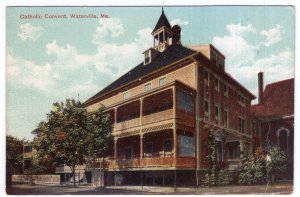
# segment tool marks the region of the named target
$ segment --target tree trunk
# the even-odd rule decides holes
[[[75,173],[75,166],[73,164],[72,168],[73,178],[73,187],[75,188],[76,187],[75,176],[76,176]]]
[[[93,169],[92,173],[93,171],[92,176],[93,182],[93,186],[96,186],[95,179],[95,161],[96,159],[94,154],[93,156]]]

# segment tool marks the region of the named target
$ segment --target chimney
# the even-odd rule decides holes
[[[263,87],[264,89],[263,80],[263,72],[259,72],[258,75],[258,104],[263,104],[264,100],[263,102]]]

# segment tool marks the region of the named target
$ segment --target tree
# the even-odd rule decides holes
[[[6,181],[8,190],[11,184],[11,178],[12,174],[22,174],[23,172],[23,146],[26,141],[23,139],[21,140],[17,138],[10,135],[6,136]]]
[[[111,133],[112,129],[112,121],[110,116],[106,113],[104,113],[104,107],[101,107],[96,111],[89,114],[87,125],[88,130],[88,134],[86,137],[87,142],[89,142],[86,148],[87,154],[93,158],[93,167],[95,168],[95,159],[98,158],[103,158],[108,155],[109,150],[109,146],[110,146],[113,139]],[[95,176],[95,174],[94,173],[93,176],[93,180]],[[93,172],[95,172],[94,168]],[[103,164],[104,166],[104,161]]]
[[[36,136],[34,141],[35,147],[41,157],[46,158],[53,159],[55,165],[62,163],[70,167],[73,177],[74,188],[75,186],[75,171],[76,167],[85,164],[89,154],[100,155],[104,155],[106,149],[107,149],[105,141],[110,135],[113,127],[106,127],[110,123],[107,117],[103,115],[103,111],[92,114],[88,114],[87,110],[80,102],[73,99],[67,99],[65,103],[54,103],[53,108],[49,114],[47,114],[47,121],[40,122],[37,128],[34,132]],[[98,153],[95,149],[99,149]]]

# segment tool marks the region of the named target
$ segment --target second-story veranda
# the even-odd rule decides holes
[[[179,169],[194,169],[196,165],[195,152],[195,99],[196,93],[194,89],[176,80],[174,81],[140,93],[133,97],[129,97],[121,101],[106,107],[106,111],[112,116],[114,127],[113,131],[114,141],[112,155],[105,159],[105,165],[108,170],[133,170],[137,169],[142,170],[150,169],[148,170],[162,169],[166,170]]]

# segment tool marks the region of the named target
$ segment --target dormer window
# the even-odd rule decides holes
[[[150,58],[151,53],[152,52],[148,51],[146,52],[145,53],[145,57],[144,64],[146,64],[150,63],[150,60],[151,56]]]
[[[159,52],[152,48],[149,49],[144,52],[144,65],[146,65],[152,62],[156,57],[159,53]]]

